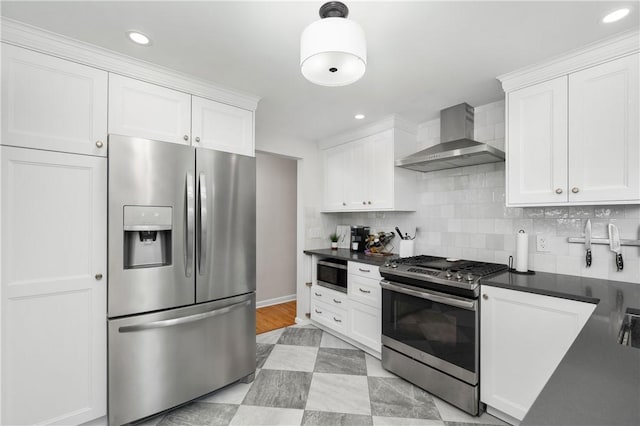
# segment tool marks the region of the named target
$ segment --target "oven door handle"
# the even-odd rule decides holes
[[[467,310],[476,311],[477,302],[438,293],[423,289],[419,290],[415,290],[394,284],[383,279],[380,284],[382,288],[392,291],[428,300],[448,305]]]

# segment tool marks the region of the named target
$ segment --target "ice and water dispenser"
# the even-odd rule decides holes
[[[124,206],[124,269],[144,268],[171,265],[172,261],[172,207],[144,206]]]

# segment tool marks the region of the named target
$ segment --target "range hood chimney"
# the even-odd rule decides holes
[[[474,129],[474,108],[467,104],[463,103],[441,110],[441,143],[418,152],[395,162],[396,166],[423,172],[427,172],[475,165],[496,162],[502,162],[506,159],[504,152],[488,144],[473,141]]]

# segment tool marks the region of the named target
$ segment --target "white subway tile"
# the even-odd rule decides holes
[[[499,234],[512,234],[513,232],[513,220],[511,219],[495,219],[494,224],[495,228],[495,232]]]
[[[485,218],[479,218],[478,221],[478,232],[483,233],[493,233],[495,230],[494,221],[493,219]]]

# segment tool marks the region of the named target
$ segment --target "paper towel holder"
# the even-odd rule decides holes
[[[521,272],[516,270],[513,266],[513,256],[509,255],[508,266],[508,271],[511,273],[523,275],[534,275],[536,271],[530,270],[526,272]]]

